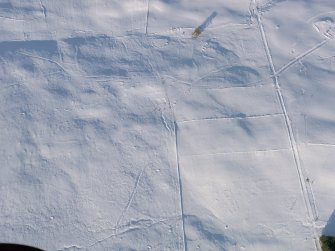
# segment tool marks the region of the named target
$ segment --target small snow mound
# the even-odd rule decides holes
[[[333,18],[331,17],[323,17],[318,20],[319,21],[314,22],[313,26],[314,26],[317,31],[328,38],[333,38],[335,35],[335,22]]]

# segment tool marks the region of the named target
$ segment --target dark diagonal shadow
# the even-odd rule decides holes
[[[334,210],[327,223],[322,233],[323,235],[327,236],[331,236],[335,237],[335,210]]]
[[[199,26],[202,31],[204,31],[211,23],[216,16],[217,16],[217,12],[215,11],[208,17],[207,18],[200,26]]]
[[[43,250],[24,245],[14,244],[4,243],[0,243],[0,251],[43,251]]]
[[[192,35],[194,36],[192,37],[196,37],[198,36],[210,25],[213,20],[217,15],[217,13],[215,10],[210,16],[206,18],[206,19],[201,25],[196,28]]]

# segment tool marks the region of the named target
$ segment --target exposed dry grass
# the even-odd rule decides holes
[[[202,33],[202,29],[199,27],[201,26],[197,27],[194,31],[193,30],[192,37],[197,37]]]

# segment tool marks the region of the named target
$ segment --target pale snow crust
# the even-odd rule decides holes
[[[274,250],[319,250],[317,239],[329,222],[335,208],[335,84],[335,2],[331,0],[288,1],[278,0],[192,0],[82,0],[32,1],[2,0],[0,4],[0,129],[0,242],[21,243],[49,250]],[[192,33],[197,26],[204,28],[200,36],[194,40]]]

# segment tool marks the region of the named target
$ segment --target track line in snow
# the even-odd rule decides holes
[[[302,53],[286,64],[273,74],[273,78],[274,77],[280,76],[279,75],[290,67],[297,62],[307,56],[313,53],[313,52],[321,47],[327,43],[331,39],[326,39],[311,48]]]
[[[279,148],[275,149],[263,149],[247,151],[241,151],[223,152],[207,153],[191,154],[182,155],[185,157],[191,156],[189,157],[195,156],[193,157],[200,156],[209,156],[226,155],[243,154],[261,153],[268,152],[274,152],[287,151],[291,151],[291,148]]]
[[[14,18],[12,17],[0,16],[0,18],[5,19],[11,20],[14,21],[26,21],[28,20]]]
[[[232,89],[237,88],[253,88],[268,85],[270,85],[271,79],[274,77],[271,75],[269,76],[260,80],[253,82],[246,83],[245,85],[235,86],[226,86],[222,87],[218,86],[213,87],[206,85],[194,85],[195,82],[192,83],[184,80],[179,79],[175,77],[168,75],[162,75],[162,77],[170,78],[171,79],[175,81],[175,83],[179,84],[183,84],[190,87],[199,89],[214,90]]]
[[[128,210],[133,200],[135,195],[138,188],[139,183],[143,174],[145,171],[147,167],[146,165],[141,171],[136,180],[134,187],[130,196],[125,207],[121,213],[116,223],[116,228],[115,226],[116,232],[121,222],[124,217],[125,214]]]
[[[308,186],[311,196],[311,205],[313,213],[314,218],[314,222],[313,225],[315,229],[315,222],[319,220],[319,215],[318,211],[317,206],[315,195],[313,191],[312,182],[309,181],[309,178],[306,178],[306,181],[308,185],[305,186]]]
[[[230,68],[234,67],[235,66],[241,66],[241,64],[234,63],[232,64],[226,65],[215,70],[211,71],[195,80],[194,79],[194,83],[198,83],[197,82],[201,81],[206,78],[212,76],[212,74],[218,73]]]
[[[45,6],[43,5],[42,0],[40,0],[40,6],[45,19],[47,18],[47,11]]]
[[[176,156],[177,168],[178,178],[180,197],[181,216],[182,223],[183,239],[183,243],[184,245],[183,250],[185,251],[187,250],[186,233],[185,233],[184,210],[183,198],[182,187],[181,177],[180,168],[179,154],[178,135],[178,126],[176,120],[174,123],[175,145]]]
[[[307,142],[307,145],[310,146],[325,147],[335,147],[335,144],[323,143],[317,143]]]
[[[145,30],[145,34],[148,35],[148,29],[149,15],[150,1],[151,0],[147,0],[147,6],[146,19]]]
[[[182,223],[182,234],[183,250],[185,251],[187,250],[187,246],[185,230],[184,217],[184,208],[183,201],[182,186],[180,170],[179,159],[179,149],[178,151],[179,145],[178,147],[177,124],[176,117],[168,94],[167,85],[164,79],[158,71],[157,72],[149,59],[148,61],[150,66],[156,78],[161,81],[163,86],[164,92],[168,107],[172,114],[173,120],[173,126],[170,130],[170,128],[162,113],[162,116],[163,122],[168,131],[169,131],[170,133],[172,128],[172,133],[174,134],[176,162],[177,167],[178,185],[179,194],[180,202],[180,209],[181,211],[180,216]]]
[[[50,62],[56,65],[65,73],[69,76],[72,76],[72,74],[83,78],[94,79],[95,82],[105,82],[112,81],[115,79],[111,77],[110,76],[100,75],[95,76],[83,75],[77,73],[71,72],[71,74],[70,75],[70,71],[64,68],[61,64],[54,60],[52,60],[48,58],[43,57],[19,51],[18,53],[29,57],[38,59]],[[124,77],[121,79],[129,80],[129,77]],[[55,72],[51,74],[55,74],[57,72]],[[100,78],[102,79],[99,79]]]
[[[289,118],[284,100],[279,83],[278,76],[276,73],[272,57],[267,40],[260,14],[257,8],[256,0],[252,0],[252,9],[251,13],[256,17],[258,25],[261,35],[264,47],[269,63],[273,76],[273,80],[276,90],[280,105],[284,115],[290,143],[292,150],[295,163],[304,200],[305,206],[307,211],[308,217],[312,223],[312,227],[314,236],[315,245],[317,250],[321,250],[320,244],[318,238],[315,227],[315,222],[317,219],[317,215],[315,215],[316,210],[315,205],[313,201],[314,195],[311,186],[309,192],[304,175],[304,171],[300,160],[298,148],[297,144],[295,140],[292,127],[291,122]],[[277,72],[281,72],[286,69],[291,65],[296,62],[303,57],[309,54],[324,44],[324,40],[322,43],[311,49],[302,54],[299,58],[294,60],[287,64],[287,66],[280,71]]]
[[[1,87],[0,89],[0,93],[1,93],[7,89],[13,87],[17,86],[21,86],[25,84],[22,83],[16,83],[18,84],[13,84]]]
[[[335,14],[335,10],[333,10],[331,11],[323,12],[311,17],[312,18],[310,18],[305,22],[309,23],[315,20],[315,19],[324,15],[333,14]]]
[[[175,221],[180,220],[180,215],[171,215],[173,216],[159,217],[149,217],[148,215],[148,218],[132,219],[126,223],[122,225],[118,225],[120,226],[117,228],[113,227],[109,228],[104,228],[94,232],[97,233],[102,233],[108,231],[113,231],[113,234],[110,235],[115,235],[115,231],[118,230],[127,228],[131,228],[131,227],[140,225],[141,222],[163,223],[170,221]],[[169,226],[171,225],[166,224]],[[144,224],[147,225],[149,224]]]
[[[277,77],[302,59],[311,54],[315,51],[323,46],[331,40],[332,39],[325,39],[311,48],[305,51],[287,63],[283,66],[277,71],[273,68],[270,66],[272,73],[271,75],[261,79],[257,81],[248,83],[243,86],[238,86],[216,87],[210,87],[206,86],[196,85],[195,84],[199,82],[205,78],[211,76],[211,74],[220,72],[227,68],[228,68],[234,65],[229,65],[221,68],[203,76],[197,79],[192,83],[182,80],[177,79],[171,76],[167,77],[173,78],[179,82],[186,85],[192,86],[195,88],[216,89],[238,88],[244,88],[258,86],[267,81],[269,81],[274,78]],[[273,66],[273,62],[272,58],[269,58],[269,62],[270,60]],[[269,56],[270,52],[270,51],[268,53]]]
[[[18,52],[18,53],[29,57],[38,59],[50,62],[57,65],[57,66],[63,70],[63,72],[68,74],[69,75],[70,75],[66,69],[59,63],[53,60],[46,58],[42,57],[27,53],[22,52]]]
[[[75,245],[68,245],[70,246],[65,246],[62,248],[61,249],[57,249],[57,251],[64,251],[73,250],[77,250],[86,249],[86,248],[81,246]]]
[[[243,119],[248,119],[259,118],[266,117],[277,116],[281,116],[284,114],[280,113],[274,113],[270,114],[252,115],[240,116],[222,117],[203,118],[199,119],[195,119],[185,120],[177,121],[177,123],[187,123],[191,122],[208,121],[225,120]]]
[[[174,134],[175,140],[174,138],[175,144],[175,148],[176,162],[177,168],[178,184],[179,198],[180,204],[179,204],[181,212],[180,213],[180,217],[182,224],[182,234],[183,250],[186,251],[187,249],[186,236],[185,232],[184,213],[183,195],[182,190],[182,186],[180,170],[179,157],[179,152],[178,148],[179,148],[178,144],[177,129],[177,124],[175,116],[168,93],[166,89],[166,85],[164,80],[163,82],[164,90],[168,104],[169,108],[172,113],[173,117],[173,129],[172,133]],[[170,133],[171,132],[169,127],[165,124]]]
[[[106,237],[96,241],[83,249],[87,250],[91,250],[91,248],[108,240],[114,237],[115,237],[126,234],[129,232],[136,231],[141,231],[141,230],[150,228],[158,224],[164,224],[165,222],[171,220],[169,219],[162,219],[154,221],[155,220],[149,219],[139,219],[141,220],[133,221],[135,224],[131,222],[125,225],[121,226],[118,229],[114,228],[109,230],[113,230],[113,234],[111,234]],[[121,230],[122,231],[117,231],[117,230]]]
[[[170,134],[171,132],[171,131],[170,127],[169,127],[165,117],[162,111],[161,112],[161,119],[164,126],[167,130]]]

